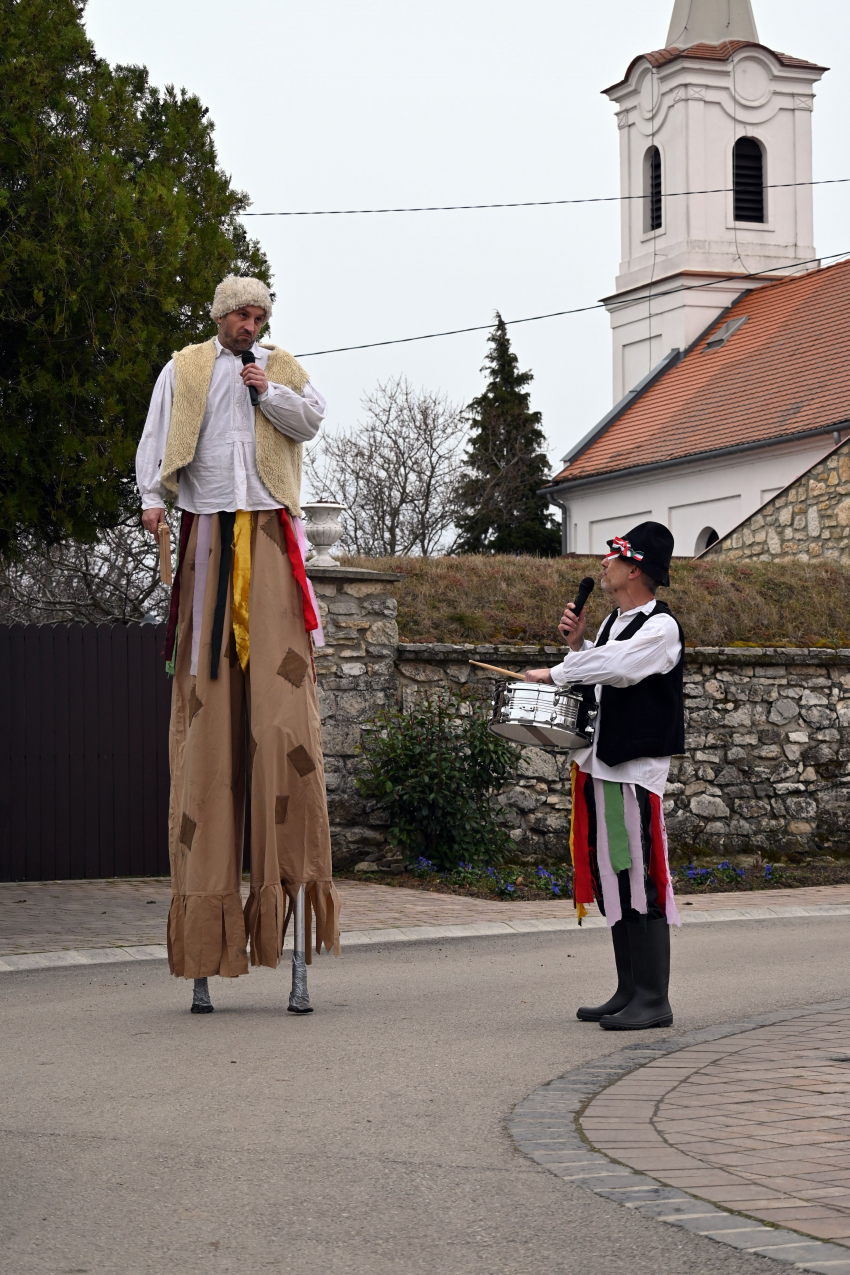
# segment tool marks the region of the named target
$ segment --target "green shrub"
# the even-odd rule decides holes
[[[492,799],[517,761],[516,749],[488,730],[488,709],[466,695],[438,696],[418,703],[411,711],[383,710],[370,723],[371,731],[363,750],[364,772],[357,780],[360,793],[377,801],[390,815],[389,836],[410,861],[423,855],[441,870],[451,871],[461,864],[500,864],[512,845],[503,818]]]

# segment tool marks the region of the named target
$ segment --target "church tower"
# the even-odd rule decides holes
[[[622,257],[615,294],[605,299],[612,323],[614,402],[618,401],[674,348],[684,351],[743,290],[779,277],[814,269],[812,176],[812,114],[815,86],[826,68],[771,50],[760,43],[750,0],[675,0],[666,48],[634,58],[623,80],[604,91],[616,106],[620,133]]]

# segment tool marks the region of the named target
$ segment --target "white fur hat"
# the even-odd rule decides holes
[[[231,274],[223,279],[216,289],[210,311],[212,318],[216,320],[233,311],[247,305],[259,306],[265,310],[266,322],[272,317],[272,301],[268,288],[260,279],[251,277],[242,277]]]

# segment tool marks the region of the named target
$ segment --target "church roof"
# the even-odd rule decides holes
[[[850,420],[850,260],[747,291],[681,356],[673,355],[609,413],[569,456],[569,463],[550,483],[549,488],[646,466],[680,463],[719,451],[744,449],[828,430]],[[718,329],[742,319],[724,342]]]
[[[734,39],[717,44],[699,43],[683,48],[675,46],[638,55],[630,63],[623,80],[602,91],[607,95],[627,84],[634,68],[641,60],[646,59],[654,67],[658,68],[678,58],[727,62],[738,49],[749,47],[760,49],[771,54],[783,67],[824,71],[829,68],[773,50],[764,45],[751,41]]]

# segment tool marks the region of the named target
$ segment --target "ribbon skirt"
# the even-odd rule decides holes
[[[597,779],[580,771],[574,762],[572,769],[572,806],[570,844],[574,873],[574,900],[579,920],[587,914],[586,905],[595,899],[609,926],[622,919],[634,920],[642,915],[680,925],[669,870],[666,830],[661,797],[637,785]]]
[[[216,516],[196,516],[188,530],[181,568],[170,736],[171,789],[169,839],[173,895],[167,928],[171,973],[188,978],[248,973],[248,942],[252,963],[275,967],[281,957],[287,903],[305,885],[309,924],[315,914],[317,948],[338,949],[338,897],[331,881],[331,858],[318,701],[310,635],[306,632],[302,591],[295,578],[278,512],[242,514],[233,570],[220,571],[222,549],[229,560],[232,546],[222,542],[223,520]],[[250,800],[251,890],[243,911],[241,889],[246,799]]]

